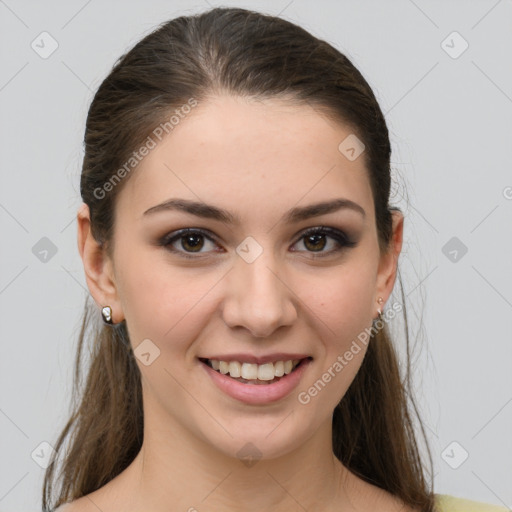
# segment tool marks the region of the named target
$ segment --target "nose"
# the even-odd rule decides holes
[[[237,258],[232,269],[226,277],[227,281],[226,296],[222,312],[224,321],[230,328],[243,327],[249,330],[254,337],[268,337],[279,327],[292,325],[297,317],[297,310],[294,303],[296,295],[287,285],[283,274],[276,270],[275,260],[270,256],[265,256],[271,251],[264,251],[253,263],[248,263],[241,258]]]

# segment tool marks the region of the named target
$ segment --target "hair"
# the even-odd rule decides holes
[[[115,200],[129,177],[120,172],[144,141],[148,141],[179,107],[190,103],[191,97],[200,103],[220,94],[259,99],[286,99],[301,105],[310,105],[329,118],[350,127],[365,146],[364,157],[373,197],[380,251],[389,251],[392,238],[392,211],[400,209],[389,205],[391,178],[390,159],[391,149],[386,121],[370,86],[348,58],[328,43],[315,37],[304,29],[284,19],[240,8],[215,8],[199,14],[178,17],[160,25],[119,58],[98,89],[89,108],[84,139],[85,152],[80,181],[81,198],[89,207],[92,234],[108,255],[112,255]],[[87,296],[79,336],[74,371],[72,414],[59,437],[43,483],[43,509],[47,511],[99,489],[123,471],[135,458],[142,446],[144,428],[140,372],[137,366],[124,321],[114,326],[103,325]],[[434,511],[432,480],[427,477],[415,435],[413,419],[417,417],[432,469],[432,457],[412,392],[409,338],[406,308],[402,299],[407,343],[405,375],[400,374],[398,356],[387,327],[372,333],[362,365],[345,394],[333,411],[333,452],[345,467],[366,481],[400,498],[406,504],[426,512]],[[83,384],[81,368],[86,339],[91,339],[87,377]],[[57,457],[66,442],[68,447],[57,479]],[[115,170],[123,179],[113,184]],[[398,277],[403,300],[403,286],[399,270]],[[60,484],[54,502],[55,482]]]

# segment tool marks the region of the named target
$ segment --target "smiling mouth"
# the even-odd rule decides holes
[[[298,367],[312,359],[312,356],[298,360],[288,361],[281,361],[274,363],[268,363],[261,365],[246,363],[240,363],[235,361],[227,363],[227,362],[212,360],[204,358],[198,358],[202,363],[208,366],[215,371],[229,377],[234,380],[245,384],[260,385],[268,385],[277,382],[288,375],[296,371]]]

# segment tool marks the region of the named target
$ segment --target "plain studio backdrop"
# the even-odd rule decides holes
[[[435,491],[512,507],[512,321],[512,161],[510,145],[512,133],[512,1],[324,1],[287,0],[231,2],[72,0],[46,2],[2,0],[0,4],[1,64],[0,77],[1,143],[0,223],[1,227],[0,280],[1,341],[0,374],[0,511],[40,510],[44,460],[67,418],[79,321],[87,291],[76,241],[76,211],[80,203],[79,180],[86,112],[95,91],[118,57],[161,22],[180,15],[197,13],[213,6],[238,6],[284,17],[334,45],[351,59],[373,88],[388,123],[392,144],[393,202],[406,213],[403,250],[400,261],[410,323],[416,393],[433,454]],[[401,298],[396,287],[387,305]],[[403,357],[404,337],[396,340]]]

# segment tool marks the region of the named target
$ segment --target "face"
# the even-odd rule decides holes
[[[221,95],[199,105],[143,159],[117,197],[113,258],[105,268],[113,287],[89,285],[99,304],[113,306],[115,323],[125,319],[142,377],[146,425],[167,434],[179,432],[231,457],[250,441],[268,459],[296,450],[321,429],[330,428],[333,410],[345,393],[361,365],[366,349],[365,343],[341,369],[336,364],[377,315],[379,295],[386,301],[392,291],[397,252],[388,257],[379,253],[372,194],[362,155],[351,162],[337,148],[352,131],[327,119],[308,106],[293,106],[277,100],[257,101]],[[202,358],[234,360],[249,363],[259,358],[272,361],[304,360],[292,373],[273,384],[240,383],[206,366]],[[307,211],[308,206],[342,200],[336,208]],[[316,392],[307,392],[317,383]]]

